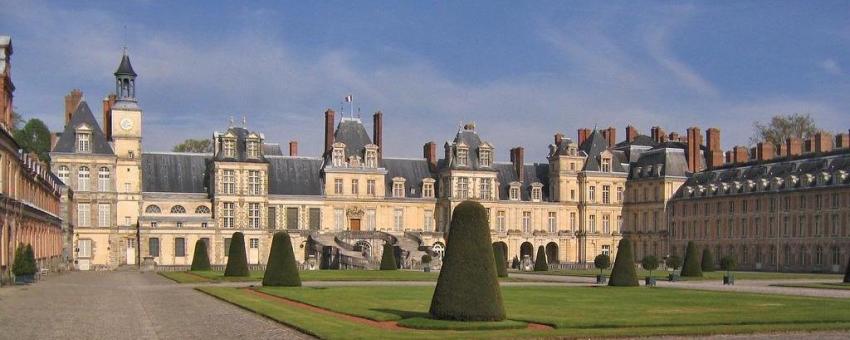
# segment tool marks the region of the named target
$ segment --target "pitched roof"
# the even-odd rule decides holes
[[[537,182],[543,184],[542,191],[542,200],[546,201],[549,200],[549,163],[535,163],[533,164],[524,164],[523,167],[524,176],[521,182],[521,200],[530,200],[531,184]],[[510,183],[517,181],[517,175],[513,163],[495,163],[494,167],[498,172],[497,178],[500,185],[498,192],[500,200],[509,200],[509,193]]]
[[[451,168],[461,169],[482,170],[489,170],[492,168],[486,167],[482,167],[479,160],[480,149],[481,145],[485,143],[481,139],[479,135],[472,129],[464,128],[458,132],[453,142],[459,145],[462,143],[468,147],[467,158],[468,156],[467,166],[458,166],[455,161],[456,157],[452,157],[452,161],[450,164]]]
[[[211,159],[211,154],[196,153],[142,153],[142,176],[143,180],[142,191],[147,192],[197,193],[206,193],[209,179],[208,165]]]
[[[346,158],[355,155],[359,156],[363,159],[365,146],[373,143],[361,121],[357,118],[343,118],[339,123],[334,133],[334,142],[345,143],[345,154]]]
[[[422,183],[424,178],[431,178],[436,179],[436,176],[430,172],[429,165],[425,159],[403,159],[383,158],[383,167],[388,171],[385,177],[386,193],[392,193],[393,178],[397,177],[401,177],[405,179],[405,196],[417,198],[421,197]]]
[[[263,153],[257,158],[248,157],[247,146],[247,140],[251,132],[242,127],[230,127],[226,133],[230,133],[234,135],[236,139],[236,149],[235,158],[231,157],[226,157],[224,151],[220,149],[215,158],[216,160],[223,161],[255,162],[253,163],[262,162],[267,162]],[[265,145],[262,145],[263,150],[266,149]]]
[[[113,149],[107,141],[105,136],[97,121],[91,111],[85,100],[81,101],[78,105],[72,116],[71,121],[66,125],[62,134],[52,152],[72,153],[76,153],[76,131],[80,126],[85,125],[92,130],[91,143],[91,151],[87,154],[97,154],[114,155]]]
[[[125,53],[122,58],[122,59],[118,68],[114,74],[115,76],[122,75],[127,75],[135,77],[137,75],[133,69],[129,58],[128,54]]]
[[[687,176],[688,167],[684,149],[678,148],[660,148],[646,151],[641,154],[637,161],[630,165],[630,178],[634,179],[647,178],[655,178],[667,176],[674,176],[683,177]]]
[[[276,143],[264,143],[263,146],[263,154],[267,156],[283,156],[283,153],[281,149],[280,144]]]
[[[268,176],[269,184],[269,194],[284,195],[322,195],[322,182],[321,167],[323,162],[321,158],[278,156],[266,157],[269,163],[269,172]]]
[[[583,169],[585,171],[601,171],[601,153],[608,150],[608,142],[598,130],[594,130],[589,137],[579,146],[579,150],[584,151],[587,155],[587,160]],[[625,158],[625,153],[612,151],[612,172],[624,172],[626,171],[621,164]]]

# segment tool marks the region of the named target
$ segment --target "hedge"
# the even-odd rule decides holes
[[[700,255],[695,243],[693,241],[689,241],[687,247],[685,255],[684,262],[681,272],[681,277],[703,277],[702,272],[700,264]]]
[[[203,240],[200,239],[196,241],[195,245],[193,258],[190,270],[193,271],[207,271],[211,270],[211,267],[207,249],[207,243]]]
[[[283,286],[294,287],[301,286],[301,282],[291,243],[290,237],[287,232],[277,232],[274,235],[265,273],[262,282],[264,286]]]
[[[466,321],[500,321],[505,319],[505,311],[501,291],[498,281],[486,209],[479,203],[465,200],[455,208],[450,225],[448,240],[442,267],[432,299],[429,311],[431,316],[436,319]]]
[[[244,238],[244,234],[240,232],[235,232],[232,237],[228,255],[228,259],[225,271],[224,276],[229,277],[245,277],[251,275],[248,269]]]
[[[494,257],[497,274],[498,277],[508,277],[507,270],[507,264],[505,259],[505,255],[503,249],[500,245],[493,243],[493,249]]]
[[[20,243],[15,252],[15,258],[12,269],[15,276],[23,276],[36,274],[37,268],[32,246],[29,243],[25,246]]]
[[[703,251],[701,263],[701,268],[702,272],[713,272],[715,271],[715,267],[713,255],[708,247],[706,247]]]
[[[539,246],[536,259],[535,260],[534,271],[548,271],[548,266],[544,247],[543,246]]]
[[[617,249],[617,254],[609,281],[609,286],[637,286],[639,285],[636,273],[634,256],[630,241],[624,238],[619,241]]]
[[[383,246],[383,251],[382,258],[380,266],[380,270],[397,270],[398,268],[395,257],[395,250],[393,246],[386,242]]]

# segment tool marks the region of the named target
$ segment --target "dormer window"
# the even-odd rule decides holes
[[[426,178],[423,182],[422,187],[422,197],[425,198],[433,198],[434,196],[434,180],[430,178]]]
[[[224,156],[228,158],[235,158],[236,154],[235,140],[228,138],[223,140],[223,146]]]
[[[395,177],[397,178],[393,178],[393,197],[397,198],[401,198],[405,197],[405,189],[404,185],[405,183],[405,179],[400,177]]]
[[[247,153],[249,158],[259,158],[260,154],[259,142],[255,140],[251,140],[247,141]]]
[[[489,149],[485,149],[481,148],[479,152],[479,162],[481,167],[490,167],[492,163],[492,151]]]
[[[366,167],[371,168],[377,168],[377,152],[373,150],[367,150],[366,153]]]
[[[542,191],[541,187],[537,186],[536,186],[531,189],[531,197],[533,201],[540,201],[542,198]]]
[[[612,162],[610,158],[603,158],[602,161],[602,172],[611,172],[611,162]]]
[[[515,201],[521,200],[520,199],[520,184],[517,182],[515,182],[510,185],[509,192],[509,199]]]
[[[87,132],[77,132],[77,152],[84,152],[86,153],[91,152],[91,133]]]
[[[460,166],[467,166],[468,164],[468,148],[459,146],[457,149],[457,165]]]
[[[337,167],[341,167],[345,165],[344,151],[343,147],[339,146],[335,146],[332,152],[332,161],[334,166]]]

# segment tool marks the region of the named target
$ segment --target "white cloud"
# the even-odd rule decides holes
[[[831,75],[841,75],[843,72],[841,68],[838,64],[834,59],[829,58],[824,60],[818,66],[825,72]]]

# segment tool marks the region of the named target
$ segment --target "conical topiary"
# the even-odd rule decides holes
[[[211,270],[211,267],[208,254],[206,241],[200,239],[196,241],[195,245],[193,258],[190,270],[193,271],[207,271]]]
[[[233,276],[238,277],[249,276],[250,274],[248,267],[243,233],[239,232],[235,232],[232,237],[228,255],[228,259],[225,271],[224,276],[229,277]]]
[[[498,277],[508,277],[507,270],[507,265],[503,249],[499,244],[493,244],[493,250],[496,269]]]
[[[703,251],[701,263],[701,268],[702,272],[714,272],[715,268],[713,256],[709,248],[707,246]]]
[[[302,286],[289,235],[287,232],[277,232],[274,235],[265,273],[263,280],[263,286],[286,286],[293,287]]]
[[[535,260],[534,271],[548,271],[548,266],[545,251],[543,246],[539,246],[536,259]]]
[[[634,256],[630,241],[624,238],[619,241],[616,257],[609,281],[609,286],[637,286],[639,285],[636,273],[635,266]]]
[[[464,201],[455,208],[450,225],[448,240],[442,267],[430,306],[430,314],[434,319],[469,321],[499,321],[505,319],[505,312],[497,275],[486,210],[481,204],[471,201]]]
[[[394,247],[388,243],[385,243],[383,247],[383,253],[380,268],[380,270],[397,270],[398,268],[395,257]]]
[[[694,242],[689,240],[687,247],[685,255],[684,262],[680,275],[683,277],[703,277],[702,272],[700,264],[700,255]]]

